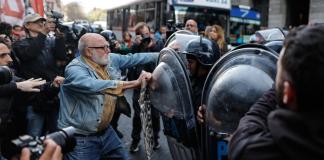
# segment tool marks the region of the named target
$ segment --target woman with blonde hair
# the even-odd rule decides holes
[[[220,49],[221,56],[222,55],[224,55],[227,51],[227,46],[225,41],[224,32],[223,28],[221,26],[217,25],[213,25],[212,27],[211,25],[211,28],[206,29],[205,32],[207,38],[217,43]]]

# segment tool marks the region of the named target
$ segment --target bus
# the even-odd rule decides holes
[[[186,20],[191,19],[195,19],[198,23],[198,28],[200,32],[204,31],[206,26],[216,24],[221,25],[224,29],[226,37],[229,37],[230,14],[231,6],[231,0],[134,0],[129,3],[118,7],[112,8],[107,10],[107,28],[115,32],[118,38],[121,38],[121,33],[125,31],[134,32],[135,25],[139,22],[146,22],[151,29],[151,31],[156,31],[162,26],[167,26],[171,29],[184,27]]]

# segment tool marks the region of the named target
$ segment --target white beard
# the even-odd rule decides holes
[[[100,65],[104,66],[108,65],[109,59],[108,60],[108,55],[102,57],[98,56],[95,52],[93,55],[92,53],[91,59],[96,63]]]

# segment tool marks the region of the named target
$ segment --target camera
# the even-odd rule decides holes
[[[51,14],[52,12],[52,17],[56,19],[60,19],[64,17],[64,14],[60,13],[61,12],[53,11],[52,9]]]
[[[151,37],[149,35],[143,34],[140,36],[142,37],[141,44],[145,44],[148,45],[151,41]]]
[[[59,20],[62,19],[64,16],[65,15],[59,12],[55,11],[52,10],[51,13],[51,17],[55,19],[56,28],[57,28],[62,32],[63,32],[67,29],[66,26],[62,25],[62,22]]]
[[[71,151],[74,147],[76,142],[74,137],[75,129],[74,127],[68,127],[63,129],[45,136],[41,137],[34,137],[27,135],[20,136],[20,137],[11,141],[14,144],[21,149],[26,147],[30,150],[32,154],[31,159],[37,159],[41,156],[44,151],[45,147],[44,149],[43,141],[48,138],[53,140],[56,144],[60,145],[62,148],[63,153],[65,153]]]
[[[109,39],[110,49],[112,51],[114,51],[116,47],[116,44],[117,40],[115,39],[111,39],[110,41]]]

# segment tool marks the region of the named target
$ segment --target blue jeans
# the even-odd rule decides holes
[[[123,144],[113,129],[110,124],[107,129],[105,131],[101,136],[75,136],[76,140],[76,145],[72,152],[67,153],[64,157],[65,160],[98,160],[102,159],[117,160],[128,160],[128,154]]]
[[[26,114],[27,122],[27,134],[36,137],[34,136],[39,136],[43,135],[43,131],[49,132],[49,133],[53,132],[57,130],[57,119],[58,115],[57,111],[48,112],[44,113],[38,113],[34,111],[32,106],[28,106],[27,109],[27,116]]]
[[[28,122],[27,123],[27,134],[35,137],[36,136],[41,136],[43,127],[44,125],[45,119],[44,121],[44,116],[40,114],[34,112],[32,106],[28,106],[27,109],[27,115],[26,117]]]

